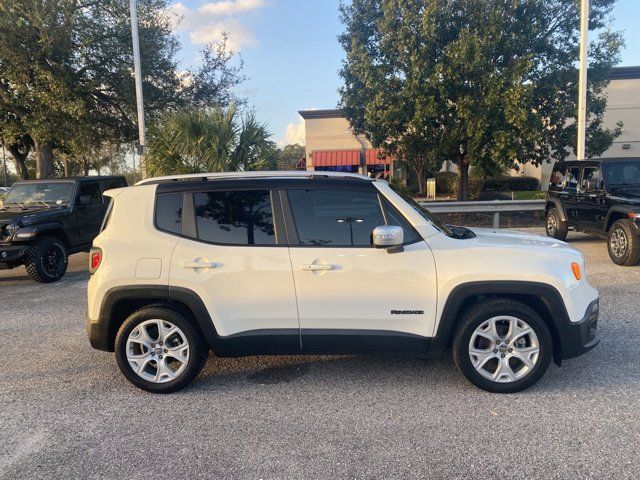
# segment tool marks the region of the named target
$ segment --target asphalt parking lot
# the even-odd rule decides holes
[[[585,356],[565,362],[561,368],[552,365],[543,380],[530,390],[514,395],[494,395],[473,388],[457,370],[449,357],[433,361],[408,358],[338,357],[251,357],[239,359],[218,359],[211,356],[203,373],[189,389],[162,397],[137,390],[121,376],[112,354],[92,350],[87,342],[84,319],[85,309],[86,255],[73,256],[70,271],[60,283],[46,286],[34,284],[22,270],[0,271],[0,351],[5,362],[0,377],[0,478],[250,478],[562,478],[640,478],[640,269],[617,267],[609,260],[604,242],[571,233],[570,242],[587,254],[587,277],[601,293],[600,347]]]

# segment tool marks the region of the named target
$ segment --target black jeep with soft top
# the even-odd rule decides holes
[[[640,260],[640,158],[612,158],[557,162],[551,175],[545,211],[546,215],[546,231],[548,236],[564,240],[569,229],[595,235],[607,239],[609,255],[614,263],[627,266],[636,265]]]
[[[66,272],[69,254],[89,250],[94,238],[99,232],[108,203],[103,197],[103,191],[127,186],[125,178],[118,176],[95,176],[78,178],[23,181],[15,182],[0,208],[0,269],[9,269],[24,265],[31,278],[36,281],[46,283],[54,282],[60,279]]]

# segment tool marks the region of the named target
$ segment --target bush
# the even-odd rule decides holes
[[[489,178],[484,181],[483,191],[526,191],[539,190],[540,188],[539,180],[533,177],[515,177],[505,176],[503,177]]]
[[[436,183],[436,193],[443,195],[455,195],[457,188],[457,174],[453,172],[440,172],[435,175]]]
[[[507,176],[483,179],[479,177],[471,176],[468,179],[469,197],[473,199],[489,197],[492,195],[483,195],[483,192],[527,191],[534,191],[540,188],[539,181],[533,177],[513,177]],[[455,196],[457,191],[457,174],[452,172],[440,172],[435,175],[436,181],[436,193],[442,195]],[[499,194],[496,198],[502,198]]]

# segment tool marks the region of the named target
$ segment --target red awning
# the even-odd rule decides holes
[[[329,150],[325,151],[312,151],[313,167],[322,167],[339,166],[356,165],[360,165],[360,150]],[[366,149],[366,165],[391,164],[391,157],[377,158],[381,150],[375,149]]]
[[[366,165],[379,165],[384,164],[389,165],[391,162],[391,158],[386,156],[378,149],[368,149],[366,152]]]
[[[349,165],[359,165],[360,161],[360,150],[331,150],[329,151],[314,151],[312,154],[314,167],[344,166]]]

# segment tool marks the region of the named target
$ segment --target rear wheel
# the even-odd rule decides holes
[[[32,243],[27,251],[25,265],[28,275],[35,281],[42,283],[49,283],[59,281],[67,270],[68,262],[68,253],[66,247],[63,242],[54,237],[43,237],[37,239]]]
[[[640,260],[640,241],[638,237],[638,233],[636,227],[631,220],[625,219],[621,219],[613,223],[608,233],[608,250],[611,260],[618,265],[627,266],[637,265]]]
[[[161,307],[148,307],[133,313],[123,324],[117,334],[115,345],[115,353],[118,366],[128,380],[141,389],[155,393],[168,393],[176,391],[188,385],[199,373],[203,367],[208,355],[208,349],[199,332],[187,318],[172,310]]]
[[[552,355],[552,338],[547,326],[537,313],[527,306],[519,302],[507,299],[493,299],[476,304],[465,312],[454,338],[453,345],[453,355],[455,363],[469,381],[481,389],[497,393],[511,393],[523,390],[534,384],[543,376],[549,365]]]
[[[558,211],[556,207],[552,207],[547,211],[546,222],[546,232],[548,236],[564,241],[566,239],[568,232],[568,227],[566,222],[562,221]]]

